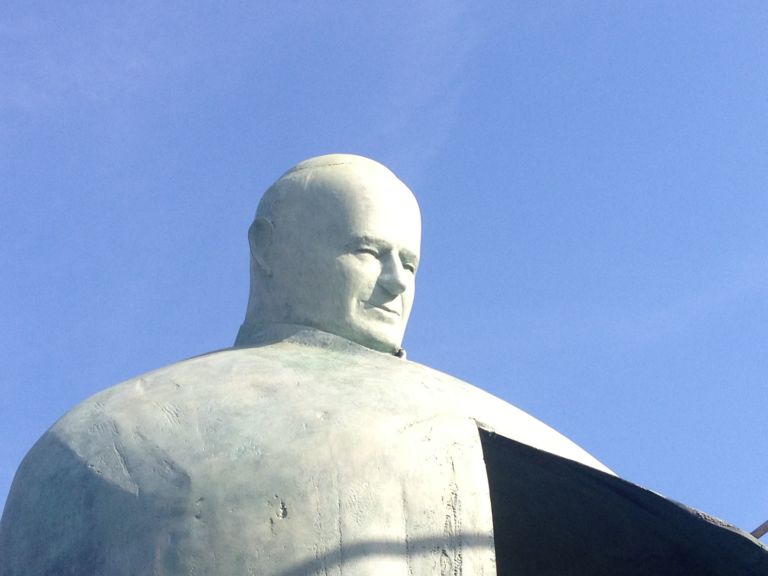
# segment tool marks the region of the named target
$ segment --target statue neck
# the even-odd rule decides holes
[[[358,344],[340,336],[311,327],[303,325],[287,323],[253,323],[245,322],[240,327],[235,341],[234,348],[256,347],[286,341],[304,345],[324,348],[353,353],[368,352],[379,354],[383,353]],[[395,356],[405,359],[405,352],[402,348]]]

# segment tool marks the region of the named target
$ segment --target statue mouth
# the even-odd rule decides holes
[[[378,304],[371,303],[370,301],[366,301],[362,303],[366,309],[373,309],[381,311],[390,316],[401,317],[402,313],[399,307],[393,307],[384,303]]]
[[[377,307],[389,313],[399,316],[401,315],[400,311],[383,304]]]

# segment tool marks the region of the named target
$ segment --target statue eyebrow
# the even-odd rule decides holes
[[[350,243],[351,246],[365,244],[380,247],[386,246],[386,242],[380,239],[367,235],[361,235],[353,238]]]

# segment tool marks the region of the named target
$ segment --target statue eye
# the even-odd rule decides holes
[[[360,247],[355,250],[356,255],[357,254],[366,254],[371,255],[375,257],[379,257],[379,253],[376,249],[369,247]]]
[[[416,268],[415,264],[408,262],[404,262],[403,264],[403,268],[408,271],[415,274],[416,270]]]

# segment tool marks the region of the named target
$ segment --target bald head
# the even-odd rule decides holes
[[[335,154],[309,159],[295,166],[270,187],[262,199],[249,232],[251,251],[251,289],[245,326],[267,326],[273,324],[298,324],[330,332],[376,350],[393,353],[399,350],[413,301],[420,248],[420,216],[417,202],[408,188],[388,169],[375,161],[358,156]],[[247,345],[242,332],[237,345]]]

